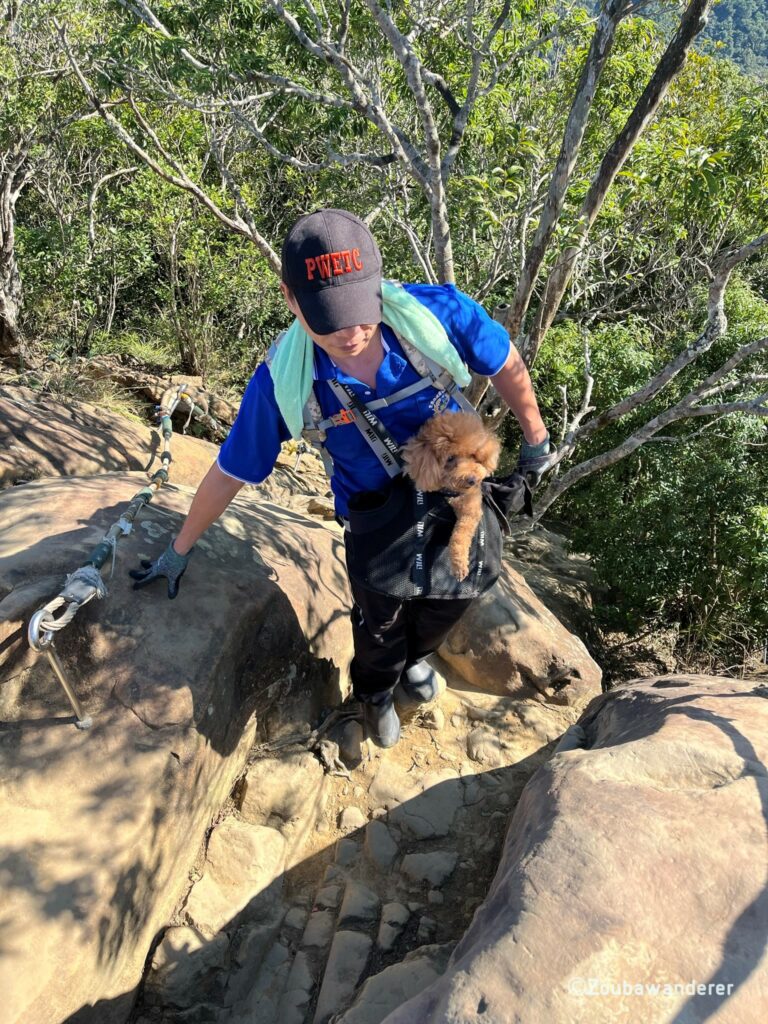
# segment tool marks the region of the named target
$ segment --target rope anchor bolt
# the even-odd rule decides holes
[[[78,729],[85,730],[90,729],[93,723],[91,716],[87,715],[65,675],[62,664],[55,647],[53,630],[45,629],[43,625],[43,619],[50,613],[44,608],[37,611],[31,618],[28,629],[28,637],[29,643],[33,650],[46,655],[53,671],[67,695],[76,717],[75,725]]]

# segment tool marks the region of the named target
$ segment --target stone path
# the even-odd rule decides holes
[[[509,816],[525,783],[578,713],[573,709],[483,694],[462,683],[442,664],[453,686],[405,724],[402,742],[388,752],[363,743],[356,723],[341,723],[326,739],[322,760],[296,745],[259,758],[237,790],[234,811],[213,832],[202,874],[157,950],[145,983],[138,1024],[215,1024],[374,1024],[441,974],[452,949],[469,924],[494,875]],[[347,771],[329,770],[329,749],[343,752]],[[231,849],[230,863],[222,863],[222,849]]]

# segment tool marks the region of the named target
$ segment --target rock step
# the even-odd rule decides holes
[[[335,851],[335,861],[327,867],[321,879],[310,912],[295,906],[285,916],[280,937],[272,946],[254,977],[250,990],[234,1009],[232,1020],[238,1024],[256,1020],[279,1024],[326,1024],[331,1015],[351,1004],[361,982],[375,942],[392,947],[410,915],[406,907],[388,904],[382,917],[380,898],[370,888],[350,877],[350,872],[361,856],[360,844],[347,838],[338,840]],[[390,843],[377,828],[376,833],[382,851],[377,858],[383,865],[392,854]]]

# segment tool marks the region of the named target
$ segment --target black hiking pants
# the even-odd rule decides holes
[[[475,598],[439,599],[426,597],[404,600],[375,593],[350,580],[354,604],[351,616],[355,651],[350,670],[354,695],[359,698],[394,689],[405,669],[436,651],[454,625]]]

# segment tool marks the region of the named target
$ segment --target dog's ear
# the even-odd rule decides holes
[[[403,447],[403,456],[407,474],[414,482],[418,489],[426,491],[440,490],[442,479],[442,467],[436,456],[431,442],[418,436],[409,440]]]
[[[494,436],[489,436],[487,440],[477,449],[477,459],[491,474],[497,467],[500,459],[501,445],[498,439]]]

